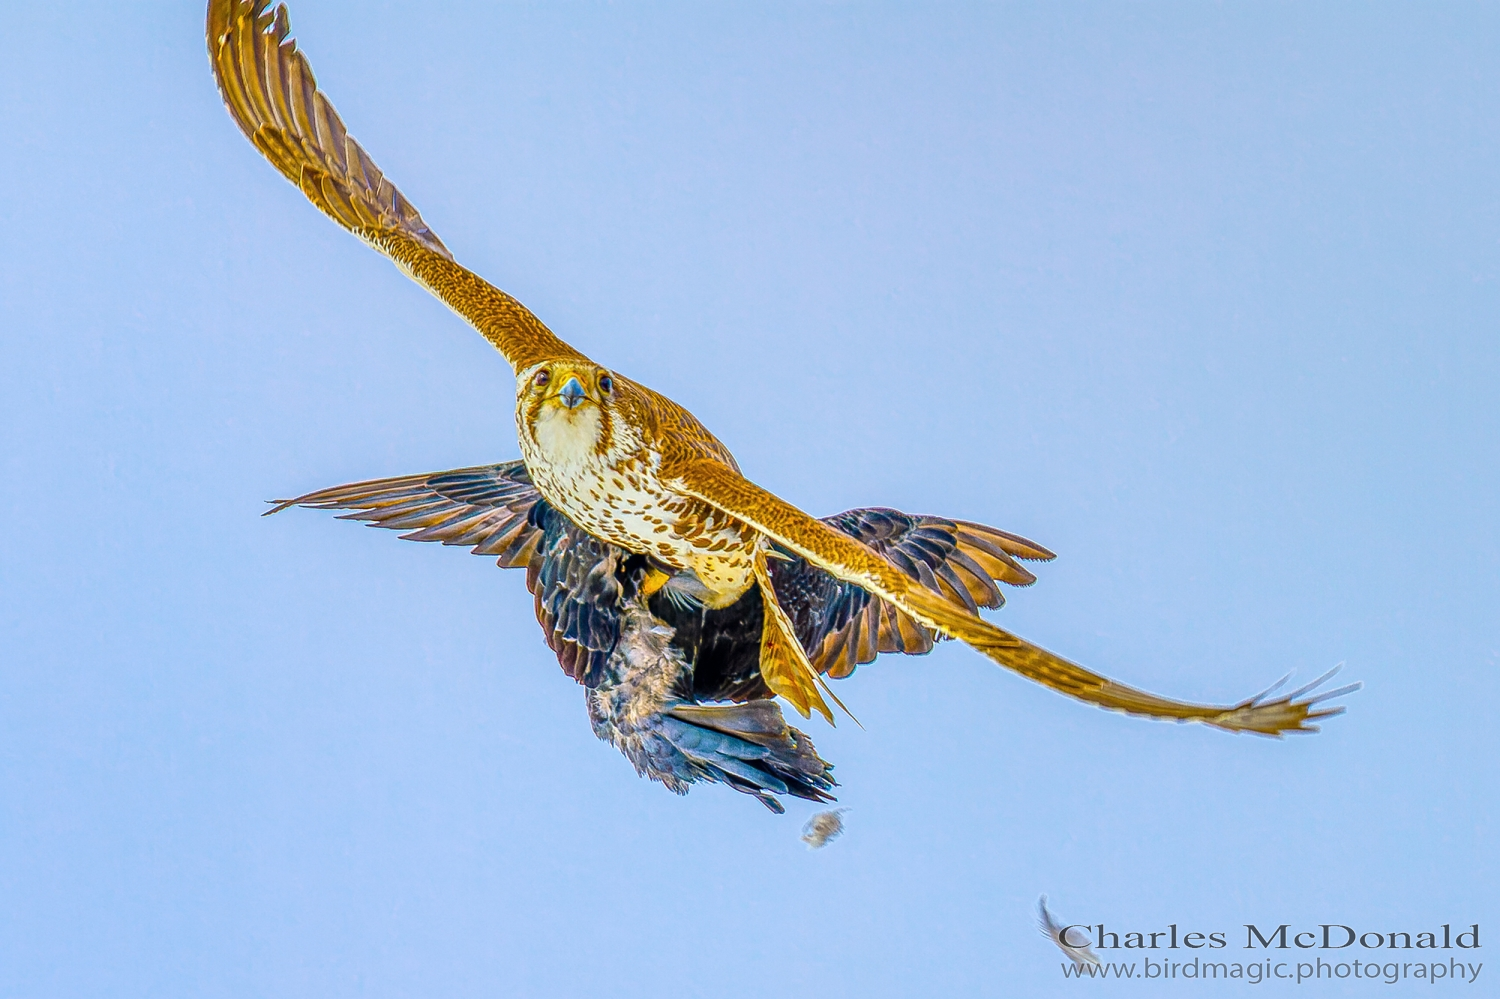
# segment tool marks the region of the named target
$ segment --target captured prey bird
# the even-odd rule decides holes
[[[583,684],[594,733],[622,751],[641,773],[682,794],[697,781],[722,782],[782,812],[777,793],[828,802],[834,781],[806,734],[787,726],[761,669],[764,602],[753,589],[727,608],[712,610],[696,598],[692,577],[665,574],[651,559],[590,536],[555,510],[533,485],[524,462],[512,462],[343,485],[278,502],[268,514],[293,506],[352,511],[342,517],[404,532],[405,539],[468,547],[476,554],[494,556],[501,567],[524,568],[543,635],[566,674]],[[916,580],[946,580],[983,608],[1004,603],[997,581],[1024,587],[1036,579],[1016,559],[1050,559],[1052,553],[1020,537],[981,525],[876,508],[853,510],[824,519],[829,526],[879,552]],[[926,653],[937,636],[863,590],[778,547],[766,567],[776,601],[788,611],[796,639],[821,674],[841,679],[882,652]]]
[[[806,718],[815,709],[833,722],[825,673],[830,663],[796,621],[809,609],[777,586],[777,566],[791,558],[865,596],[876,619],[925,643],[941,638],[959,639],[1007,669],[1088,703],[1124,712],[1269,735],[1314,730],[1313,721],[1342,711],[1321,703],[1352,688],[1307,696],[1325,678],[1292,693],[1272,696],[1277,688],[1229,705],[1196,704],[1161,697],[1105,677],[1013,635],[979,616],[980,605],[962,579],[883,550],[835,524],[815,518],[743,477],[730,451],[682,406],[586,356],[559,338],[517,300],[465,269],[347,131],[291,37],[285,6],[270,10],[268,0],[210,0],[206,37],[213,71],[232,118],[255,147],[319,209],[376,250],[473,326],[500,352],[515,373],[517,434],[527,479],[550,510],[621,566],[639,559],[640,583],[632,592],[649,600],[658,590],[708,616],[729,612],[741,627],[755,627],[756,669],[767,692],[785,698]]]

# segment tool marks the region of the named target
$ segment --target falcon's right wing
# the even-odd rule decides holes
[[[583,357],[549,330],[518,301],[457,263],[439,238],[350,135],[327,97],[318,89],[311,68],[291,37],[285,4],[270,13],[270,0],[210,0],[207,13],[207,44],[214,75],[227,109],[244,134],[275,168],[332,220],[378,250],[482,333],[518,372],[544,359]]]

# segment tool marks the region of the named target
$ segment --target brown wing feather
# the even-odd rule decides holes
[[[904,611],[926,627],[966,642],[995,662],[1041,684],[1098,706],[1150,717],[1200,722],[1233,731],[1280,735],[1285,732],[1315,730],[1309,721],[1342,712],[1343,708],[1315,708],[1320,702],[1349,691],[1351,687],[1299,700],[1311,687],[1268,701],[1269,691],[1231,706],[1200,705],[1168,699],[1114,681],[1019,638],[916,583],[870,549],[752,483],[722,465],[701,461],[680,463],[668,470],[673,486],[748,524],[778,543],[834,575],[862,587]]]
[[[818,690],[818,675],[808,660],[792,623],[773,595],[775,591],[767,568],[764,550],[755,553],[755,574],[761,588],[764,606],[763,626],[760,648],[760,669],[762,677],[773,692],[785,698],[804,717],[809,717],[810,709],[816,708],[831,725],[835,717]]]
[[[1029,585],[1035,577],[1015,563],[1011,550],[1029,558],[1050,558],[1053,554],[1030,540],[982,525],[882,508],[862,508],[823,518],[824,522],[881,555],[916,582],[972,612],[1002,605],[1005,599],[996,584]],[[928,629],[902,611],[853,584],[838,579],[791,555],[771,565],[777,594],[793,620],[817,671],[841,679],[880,653],[924,654],[945,636]]]
[[[209,56],[219,89],[232,118],[257,149],[320,210],[348,230],[392,259],[400,268],[480,331],[518,372],[542,360],[584,357],[557,337],[518,301],[460,265],[413,207],[347,131],[332,104],[317,87],[312,70],[292,39],[285,4],[270,13],[270,0],[210,0],[206,28]]]
[[[355,511],[339,518],[366,522],[371,526],[406,531],[402,539],[471,547],[474,554],[496,556],[500,567],[527,566],[542,534],[531,521],[531,510],[540,498],[521,461],[361,482],[324,489],[289,500],[277,501],[267,515],[294,506]]]

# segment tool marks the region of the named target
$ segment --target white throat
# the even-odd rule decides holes
[[[601,433],[601,413],[595,405],[584,405],[575,410],[568,410],[547,405],[541,412],[533,428],[536,446],[551,465],[562,467],[576,467],[598,461],[596,449]]]

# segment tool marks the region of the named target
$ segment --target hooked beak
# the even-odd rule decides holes
[[[558,392],[558,397],[569,410],[576,408],[585,398],[586,394],[577,376],[571,376]]]

